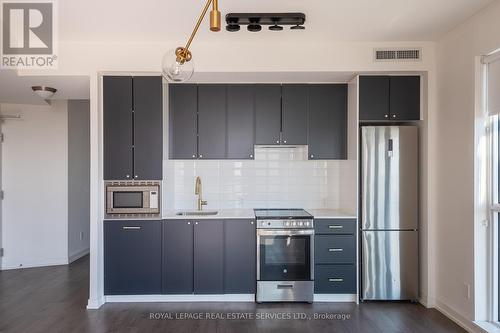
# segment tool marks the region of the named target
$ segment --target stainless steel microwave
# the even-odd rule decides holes
[[[106,193],[106,215],[109,217],[156,217],[160,216],[160,182],[156,181],[111,181],[105,183]]]

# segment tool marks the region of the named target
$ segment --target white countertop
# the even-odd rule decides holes
[[[191,220],[195,219],[199,220],[200,219],[254,219],[255,215],[253,209],[220,209],[216,215],[195,216],[191,215],[186,216],[180,215],[176,215],[176,211],[171,210],[169,211],[164,211],[162,215],[162,219],[187,219]],[[212,210],[206,209],[207,212]]]
[[[331,209],[306,209],[306,211],[313,215],[315,219],[334,219],[338,218],[338,219],[342,218],[353,219],[357,218],[356,214],[346,212],[346,211]]]
[[[196,215],[176,215],[177,211],[171,210],[163,212],[162,219],[187,219],[191,220],[196,219],[255,219],[254,209],[220,209],[216,215],[194,216]],[[349,213],[345,211],[332,209],[307,209],[305,210],[318,219],[328,219],[343,218],[354,219],[356,218],[356,214]],[[208,209],[204,211],[212,211]]]

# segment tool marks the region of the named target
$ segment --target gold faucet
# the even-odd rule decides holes
[[[198,176],[197,175],[195,182],[195,195],[198,195],[197,203],[197,207],[198,211],[201,211],[203,207],[203,206],[208,204],[207,201],[202,200],[202,187],[201,178]]]

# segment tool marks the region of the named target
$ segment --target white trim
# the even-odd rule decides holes
[[[96,310],[100,308],[105,303],[104,298],[100,298],[98,299],[89,299],[88,303],[86,308],[89,310]]]
[[[487,332],[473,322],[467,319],[440,301],[436,300],[435,308],[440,312],[460,326],[469,332],[474,333],[483,333]]]
[[[68,263],[68,259],[66,258],[62,258],[60,259],[56,259],[40,262],[34,262],[22,263],[22,266],[19,266],[19,264],[9,264],[4,261],[3,260],[3,265],[1,270],[8,270],[19,269],[34,268],[52,266],[56,266],[67,265]]]
[[[477,321],[479,322],[474,322],[475,324],[485,331],[486,331],[489,333],[500,333],[500,325],[499,323],[491,322],[487,322]]]
[[[85,249],[75,253],[75,254],[69,256],[68,261],[69,264],[89,254],[90,250],[88,247],[87,249]]]
[[[483,64],[487,64],[500,60],[500,49],[482,57],[481,62]]]
[[[183,294],[181,295],[112,295],[104,296],[104,302],[107,303],[136,302],[251,302],[255,302],[255,294],[219,294],[213,295]]]
[[[314,294],[314,302],[352,302],[356,303],[358,302],[358,298],[356,294]]]

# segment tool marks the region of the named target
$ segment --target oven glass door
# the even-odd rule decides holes
[[[312,280],[311,268],[312,240],[313,236],[309,234],[301,234],[297,235],[289,234],[280,234],[278,231],[271,235],[268,230],[260,232],[259,239],[259,280],[264,281],[293,281]]]

